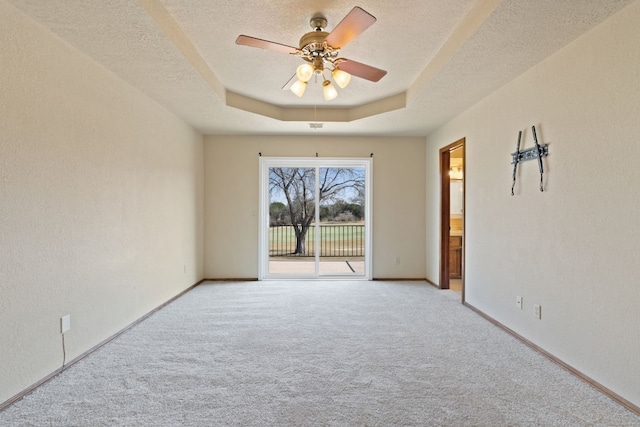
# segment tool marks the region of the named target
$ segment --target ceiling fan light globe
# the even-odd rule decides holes
[[[330,81],[326,80],[323,83],[323,93],[325,101],[330,101],[336,98],[338,95],[337,91]]]
[[[310,64],[306,63],[299,66],[296,71],[296,75],[300,81],[304,82],[308,82],[311,78],[312,77],[314,72],[314,67]]]
[[[301,80],[297,80],[291,87],[290,89],[293,93],[299,97],[302,97],[305,91],[308,83]]]
[[[349,83],[351,79],[351,75],[348,73],[337,68],[332,71],[332,76],[337,85],[341,88],[346,88]]]

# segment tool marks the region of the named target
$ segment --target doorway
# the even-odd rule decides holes
[[[346,279],[371,280],[370,250],[371,246],[370,208],[371,202],[371,171],[372,159],[276,158],[260,158],[261,189],[260,194],[260,230],[259,279]]]
[[[440,240],[440,279],[439,288],[444,289],[450,289],[460,293],[464,302],[464,254],[465,212],[465,139],[463,138],[445,147],[440,150],[441,211]]]

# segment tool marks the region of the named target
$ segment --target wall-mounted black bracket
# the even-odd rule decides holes
[[[535,126],[532,126],[532,130],[535,146],[524,150],[520,150],[522,135],[522,131],[519,132],[516,152],[512,153],[512,164],[514,165],[513,172],[513,177],[511,193],[512,197],[514,194],[514,189],[516,181],[517,168],[518,164],[524,161],[535,159],[537,159],[540,173],[540,191],[544,192],[543,179],[544,169],[543,167],[542,158],[548,156],[548,144],[544,144],[540,145],[538,142]]]
[[[517,152],[512,153],[512,164],[520,163],[521,162],[536,159],[538,158],[538,147],[532,147],[527,149]],[[542,144],[539,149],[541,157],[546,157],[548,154],[548,144]]]

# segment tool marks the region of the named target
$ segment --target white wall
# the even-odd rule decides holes
[[[0,403],[59,368],[63,361],[59,320],[62,315],[71,315],[71,330],[65,335],[67,362],[198,281],[202,276],[203,232],[203,138],[182,121],[81,54],[4,2],[0,4],[0,262]]]
[[[466,297],[468,302],[634,404],[640,406],[640,332],[638,312],[640,305],[640,197],[640,169],[637,164],[640,154],[640,36],[640,1],[636,2],[439,129],[428,137],[427,160],[427,222],[427,278],[438,281],[438,149],[466,136]],[[538,169],[536,161],[521,163],[515,197],[510,196],[512,166],[510,154],[515,150],[518,130],[526,130],[522,148],[533,147],[531,125],[536,125],[541,142],[550,144],[550,155],[544,161],[546,169],[545,193],[538,191]],[[533,303],[542,305],[542,320],[533,317]],[[517,310],[515,302],[516,294],[524,297],[524,311]]]
[[[321,157],[368,157],[373,152],[373,204],[372,208],[373,236],[373,278],[425,278],[425,240],[425,189],[424,176],[425,138],[339,137],[268,137],[208,136],[205,141],[205,186],[206,190],[205,223],[205,278],[241,278],[254,279],[258,277],[258,264],[259,152],[269,157],[315,157],[316,152]],[[400,266],[393,263],[396,256],[401,258]]]

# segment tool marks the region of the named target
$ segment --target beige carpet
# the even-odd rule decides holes
[[[66,371],[44,386],[0,414],[1,426],[640,426],[639,418],[460,304],[458,293],[441,291],[423,283],[349,282],[291,282],[214,283],[201,285]]]

